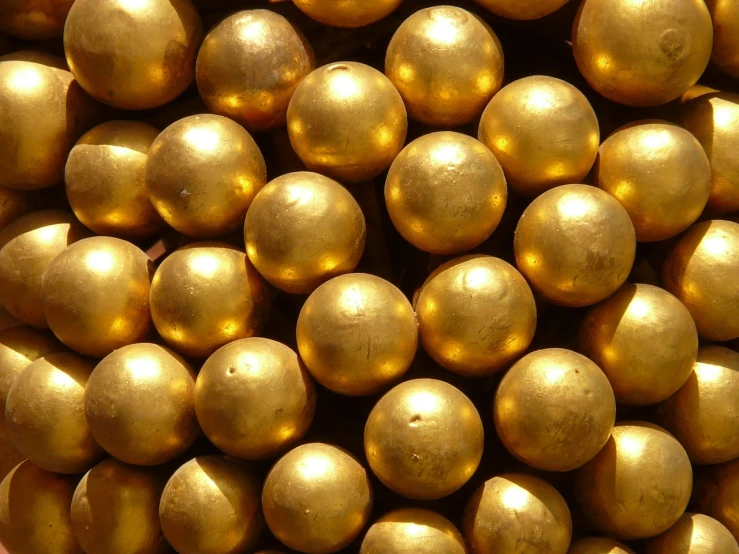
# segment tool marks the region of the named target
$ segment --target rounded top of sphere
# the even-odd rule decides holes
[[[739,547],[735,538],[729,530],[717,520],[703,514],[685,513],[676,524],[667,531],[649,542],[646,549],[646,554],[699,554],[706,553],[739,554]]]
[[[589,537],[573,542],[568,550],[568,554],[635,554],[633,550],[619,542],[609,538],[602,537]]]
[[[462,536],[455,526],[446,518],[432,511],[418,508],[404,508],[391,511],[380,518],[369,528],[360,548],[359,554],[417,554],[420,539],[425,550],[437,554],[467,554],[467,549]]]
[[[294,0],[295,5],[308,16],[324,24],[339,27],[352,28],[364,26],[378,21],[388,16],[401,4],[402,0],[374,0],[370,2],[363,0],[345,0],[339,3],[332,0]]]
[[[514,2],[507,0],[476,0],[476,2],[497,15],[510,19],[519,20],[531,20],[541,18],[554,12],[567,3],[570,0],[518,0]]]
[[[49,0],[40,3],[35,0],[10,0],[0,5],[0,32],[26,40],[45,40],[58,38],[62,36],[66,19],[70,9],[75,0]]]

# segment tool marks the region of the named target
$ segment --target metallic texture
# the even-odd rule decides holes
[[[721,69],[734,77],[739,77],[739,5],[732,0],[706,0],[713,22],[713,47],[711,57],[711,61]]]
[[[519,20],[531,20],[541,18],[554,12],[567,3],[570,0],[518,0],[514,1],[508,0],[476,0],[476,2],[497,15],[510,19]]]
[[[4,0],[0,6],[0,32],[28,40],[44,40],[58,38],[62,36],[65,22],[70,9],[75,0]]]
[[[649,554],[739,554],[739,547],[736,540],[728,529],[715,519],[702,514],[686,513],[681,518],[672,528],[648,543],[644,553]]]
[[[697,510],[718,520],[731,531],[735,538],[739,541],[739,459],[725,464],[714,466],[697,481],[694,493]]]
[[[589,537],[573,542],[567,554],[635,554],[633,550],[617,541],[609,538]]]
[[[294,0],[295,5],[308,16],[324,24],[338,27],[353,28],[368,25],[378,21],[388,16],[401,4],[402,0],[343,0],[339,3],[334,0]]]
[[[391,511],[380,518],[370,527],[361,545],[359,554],[417,554],[421,551],[436,554],[467,554],[467,549],[463,537],[454,525],[446,518],[432,511],[419,508],[404,508]]]
[[[29,212],[34,204],[30,193],[23,191],[4,187],[0,187],[0,232],[6,227],[21,216]]]

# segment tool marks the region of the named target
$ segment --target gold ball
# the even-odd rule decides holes
[[[262,493],[262,507],[267,524],[274,535],[288,547],[310,554],[321,554],[339,551],[353,541],[360,533],[370,517],[372,505],[372,490],[366,471],[355,458],[339,448],[324,443],[311,443],[297,447],[286,454],[272,467],[265,481]]]
[[[735,279],[739,272],[739,223],[714,219],[696,224],[685,233],[671,252],[663,267],[662,278],[665,288],[677,297],[689,310],[695,322],[699,335],[703,338],[716,341],[730,340],[739,337],[739,312],[736,308],[739,303],[739,282]]]
[[[739,540],[739,511],[737,507],[739,503],[739,459],[728,463],[712,467],[696,484],[693,495],[696,502],[696,507],[699,512],[706,514],[716,519],[729,529],[736,539]]]
[[[565,501],[558,491],[545,481],[528,474],[504,474],[490,479],[480,486],[468,501],[464,514],[463,529],[472,554],[497,554],[506,552],[566,554],[571,540],[572,528],[570,512]]]
[[[713,23],[713,45],[711,61],[724,71],[735,77],[739,77],[739,6],[731,0],[707,0]]]
[[[8,0],[0,6],[0,32],[28,40],[44,40],[58,38],[62,36],[65,22],[70,9],[75,0],[46,0],[42,2],[35,0]]]
[[[417,299],[416,308],[422,344],[431,357],[444,367],[462,375],[475,376],[488,375],[503,368],[524,353],[530,344],[536,329],[537,313],[533,295],[526,281],[516,269],[502,259],[486,256],[471,255],[454,259],[442,265],[426,280]],[[495,310],[489,310],[494,304]]]
[[[300,439],[310,427],[315,411],[316,393],[311,380],[295,352],[283,344],[264,338],[247,338],[232,342],[222,347],[209,357],[198,374],[194,395],[195,408],[199,423],[206,436],[217,448],[230,455],[247,459],[260,459],[275,456]]]
[[[334,0],[294,0],[295,5],[308,16],[324,24],[338,27],[353,28],[368,25],[384,18],[389,15],[401,4],[402,0],[374,0],[370,2],[363,0],[345,0],[338,3]]]
[[[570,547],[568,554],[635,554],[633,550],[622,544],[612,539],[595,537],[590,537],[574,542]]]
[[[65,172],[65,182],[67,198],[79,221],[98,234],[137,238],[151,235],[164,228],[164,222],[154,208],[149,198],[145,181],[145,170],[148,150],[159,132],[154,127],[137,121],[109,121],[94,128],[81,137],[70,153]]]
[[[269,307],[268,291],[260,276],[252,266],[243,251],[227,243],[217,242],[196,242],[176,250],[161,263],[154,276],[151,289],[151,312],[156,329],[164,340],[176,350],[188,356],[204,358],[231,341],[252,336],[258,333],[267,319]]]
[[[634,228],[626,210],[611,196],[599,189],[584,185],[574,184],[557,187],[542,194],[527,207],[517,225],[514,240],[514,249],[517,266],[535,290],[552,302],[563,306],[576,307],[591,305],[608,297],[622,285],[630,273],[635,256],[636,245]]]
[[[0,187],[0,232],[6,227],[21,216],[30,211],[33,205],[32,197],[29,192]]]
[[[467,549],[462,536],[454,525],[446,518],[432,511],[418,508],[405,508],[391,511],[380,518],[370,527],[361,545],[359,554],[415,554],[420,551],[438,554],[467,554]]]
[[[196,70],[198,91],[211,112],[231,118],[252,132],[271,130],[285,124],[288,105],[296,87],[315,67],[315,58],[312,48],[300,30],[279,14],[268,10],[257,9],[238,12],[224,19],[207,34],[198,55]]]
[[[211,455],[194,458],[180,467],[169,480],[162,495],[159,511],[162,529],[166,538],[179,554],[239,554],[255,545],[264,526],[260,503],[260,484],[248,470],[244,463],[224,456]]]
[[[402,376],[413,361],[417,349],[418,335],[416,318],[412,307],[403,293],[392,284],[374,275],[355,273],[333,278],[313,292],[302,307],[297,323],[297,344],[301,358],[312,375],[319,383],[337,393],[356,396],[376,393]]]
[[[373,408],[367,420],[364,435],[365,452],[371,469],[383,484],[395,492],[409,498],[428,500],[441,498],[455,492],[470,479],[478,467],[483,452],[483,425],[477,409],[461,391],[447,383],[432,379],[415,379],[397,385],[382,397]]]
[[[575,494],[583,514],[600,530],[621,539],[639,539],[654,536],[670,528],[682,515],[691,496],[692,480],[692,468],[686,452],[677,440],[663,429],[650,423],[642,422],[624,422],[616,425],[606,446],[576,473]]]
[[[353,271],[361,259],[365,245],[365,218],[359,205],[350,193],[338,183],[319,174],[307,172],[294,172],[276,178],[257,194],[247,214],[244,230],[246,250],[250,260],[263,277],[277,288],[290,293],[307,294],[332,277]]]
[[[512,2],[509,0],[476,0],[476,2],[497,15],[510,19],[521,20],[531,20],[541,18],[554,12],[568,2],[568,0],[519,0]]]
[[[739,547],[736,540],[725,526],[713,518],[700,514],[685,513],[676,524],[663,534],[649,542],[646,549],[646,554],[739,554]]]
[[[579,335],[580,350],[597,364],[607,375],[619,403],[629,405],[647,405],[662,401],[677,391],[686,381],[691,374],[698,350],[698,337],[694,322],[687,309],[677,298],[660,288],[645,284],[627,284],[611,297],[590,310],[581,324]]]
[[[489,147],[502,166],[510,187],[520,194],[531,197],[557,186],[581,181],[588,174],[596,159],[600,138],[598,120],[589,102],[581,92],[569,83],[549,76],[530,76],[510,83],[494,96],[483,112],[478,131],[478,139]]]
[[[76,242],[67,248],[50,263],[44,273],[42,291],[45,314],[50,328],[61,341],[81,354],[100,358],[121,347],[141,340],[150,330],[149,290],[153,271],[153,264],[146,254],[131,243],[111,237],[92,237]]]
[[[663,240],[678,234],[691,225],[701,214],[709,198],[711,187],[711,169],[709,161],[701,145],[693,135],[681,127],[662,121],[642,121],[625,126],[615,132],[600,146],[596,177],[597,185],[617,199],[627,211],[634,225],[637,240],[646,242]]]
[[[12,441],[9,439],[0,438],[0,481],[5,478],[12,469],[26,459],[20,452]]]
[[[151,466],[167,462],[184,453],[198,437],[199,431],[193,401],[196,374],[184,359],[166,348],[151,343],[138,343],[120,348],[102,360],[96,367],[88,382],[85,394],[85,412],[92,434],[104,449],[117,459],[130,464]]]
[[[341,62],[327,65],[312,71],[297,87],[288,107],[287,120],[289,137],[293,148],[301,160],[309,169],[345,182],[360,182],[373,178],[388,168],[403,147],[407,131],[407,117],[402,98],[389,79],[375,69],[357,62]],[[333,10],[337,8],[335,2],[330,1]],[[373,5],[381,2],[366,3]]]

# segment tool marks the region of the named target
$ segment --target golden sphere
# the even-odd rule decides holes
[[[477,409],[462,392],[448,383],[432,379],[415,379],[397,385],[382,397],[373,408],[367,420],[364,435],[365,452],[371,469],[383,484],[395,492],[409,498],[427,500],[440,498],[455,492],[470,479],[478,467],[483,452],[483,425]]]
[[[732,0],[707,0],[706,2],[712,17],[714,34],[711,61],[724,71],[735,77],[739,77],[739,5]]]
[[[530,344],[536,330],[537,314],[533,295],[526,281],[516,269],[503,260],[487,256],[471,255],[454,259],[440,266],[427,280],[418,296],[416,304],[420,338],[425,349],[435,361],[446,368],[463,375],[476,376],[488,375],[501,369],[524,353]]]
[[[361,545],[359,554],[416,554],[420,552],[427,552],[435,554],[467,554],[467,549],[463,538],[455,526],[446,518],[430,510],[415,508],[406,508],[393,510],[377,520],[369,529]]]
[[[28,40],[42,40],[58,38],[62,36],[65,22],[70,9],[75,0],[45,0],[41,2],[37,0],[5,0],[0,7],[0,32]]]
[[[0,438],[0,482],[14,468],[20,463],[26,459],[20,452],[12,441],[12,440]]]
[[[599,189],[585,185],[574,184],[557,187],[542,194],[527,207],[517,225],[514,240],[514,249],[517,266],[535,290],[552,302],[563,306],[576,307],[591,305],[608,297],[622,285],[630,273],[635,256],[636,245],[634,228],[626,210],[611,196]]]
[[[598,186],[616,198],[627,211],[634,225],[637,241],[649,242],[663,240],[678,234],[691,225],[701,214],[709,197],[711,188],[711,169],[709,161],[701,145],[693,135],[681,127],[662,121],[642,121],[625,126],[615,132],[600,147],[595,179]]]
[[[466,539],[472,554],[498,554],[503,553],[540,554],[566,554],[571,540],[572,528],[570,512],[564,499],[557,490],[545,481],[528,474],[504,474],[490,479],[477,489],[468,502],[464,513],[463,526]]]
[[[152,466],[170,461],[185,452],[197,438],[200,432],[197,422],[193,399],[196,374],[187,362],[172,351],[155,344],[139,343],[120,348],[102,360],[96,367],[88,382],[85,394],[85,412],[92,434],[104,449],[117,459],[130,464]]]
[[[686,381],[691,374],[698,350],[698,338],[695,325],[690,314],[683,304],[671,294],[657,287],[645,284],[626,284],[616,294],[590,310],[581,324],[579,335],[580,351],[594,361],[607,374],[618,403],[629,405],[647,405],[662,401],[677,391]]]
[[[510,187],[520,194],[532,197],[559,185],[580,182],[588,174],[596,159],[600,138],[598,120],[589,102],[581,92],[569,83],[549,76],[530,76],[510,83],[494,96],[483,112],[478,131],[478,139],[489,147],[502,166]]]
[[[697,510],[716,519],[729,529],[737,540],[739,539],[739,459],[728,463],[712,467],[696,484],[694,491],[694,496]]]
[[[345,182],[360,182],[373,178],[388,168],[403,147],[407,131],[407,115],[401,96],[387,77],[369,66],[356,62],[341,62],[327,65],[312,71],[297,87],[288,107],[287,120],[290,141],[299,158],[309,169]],[[356,1],[372,6],[383,2]],[[329,4],[336,10],[336,3],[332,0]]]
[[[266,131],[285,124],[288,105],[296,87],[315,67],[315,58],[312,48],[300,30],[279,14],[263,9],[239,11],[224,19],[207,34],[198,55],[196,70],[198,91],[211,112],[231,118],[252,132]]]
[[[521,20],[531,20],[541,18],[554,12],[568,2],[568,0],[516,0],[514,3],[509,0],[476,0],[477,3],[486,8],[497,15],[510,19]]]
[[[663,267],[662,276],[664,287],[678,298],[689,310],[695,322],[699,335],[707,340],[722,341],[739,337],[739,312],[736,308],[739,303],[739,282],[736,278],[739,273],[739,223],[714,219],[696,224],[685,233],[671,252]]]
[[[286,454],[272,467],[265,481],[262,493],[262,507],[267,524],[274,535],[288,547],[310,554],[320,554],[336,552],[347,546],[359,535],[369,519],[372,506],[372,490],[366,471],[355,458],[339,448],[324,443],[311,443],[297,447]]]
[[[622,544],[612,539],[606,538],[590,537],[574,542],[570,547],[568,554],[635,554],[633,550]]]
[[[169,480],[162,495],[159,511],[162,529],[166,538],[179,554],[239,554],[254,546],[264,526],[260,503],[260,484],[247,469],[244,463],[224,456],[211,455],[194,458],[180,467]]]
[[[324,24],[338,27],[353,28],[368,25],[384,18],[389,15],[401,4],[402,0],[373,0],[369,2],[365,0],[343,0],[339,3],[334,0],[294,0],[295,5],[308,16]]]
[[[312,375],[319,383],[337,393],[356,396],[376,393],[403,375],[415,357],[418,339],[416,318],[412,307],[403,293],[392,284],[374,275],[354,273],[333,278],[311,294],[301,309],[297,324],[297,344],[301,358]]]
[[[75,536],[86,554],[169,554],[171,550],[162,533],[159,518],[159,501],[167,478],[160,472],[129,466],[110,457],[92,468],[82,479],[76,489],[71,503],[71,521]]]
[[[69,347],[84,355],[100,358],[121,347],[138,341],[145,337],[150,328],[149,292],[153,269],[153,264],[146,254],[131,243],[111,237],[92,237],[76,242],[67,248],[50,263],[44,273],[42,290],[45,315],[51,329],[57,337]]]
[[[152,281],[151,294],[151,312],[156,329],[164,340],[178,351],[188,356],[204,358],[231,341],[256,335],[268,317],[269,301],[267,288],[259,275],[251,265],[243,251],[227,243],[217,242],[196,242],[178,249],[164,260],[157,270]]]
[[[290,293],[308,294],[328,279],[354,270],[362,257],[365,245],[365,218],[359,205],[350,193],[338,183],[319,174],[307,172],[296,172],[277,177],[257,194],[247,214],[244,230],[246,250],[250,260],[261,275],[275,287]]]
[[[27,213],[33,206],[32,196],[28,192],[2,187],[0,187],[0,232],[6,227],[21,216]]]
[[[316,393],[312,382],[295,352],[283,344],[264,338],[247,338],[232,342],[222,347],[209,357],[198,374],[194,395],[195,410],[202,430],[213,444],[227,454],[246,459],[260,459],[275,456],[300,439],[309,428],[315,411]]]
[[[99,234],[137,238],[151,235],[164,228],[164,222],[154,208],[149,198],[145,181],[145,168],[149,148],[159,132],[154,127],[137,121],[109,121],[94,128],[81,137],[70,153],[65,172],[65,182],[67,198],[78,219],[89,228]]]
[[[736,540],[728,529],[718,521],[705,515],[685,513],[676,524],[663,534],[649,542],[646,549],[646,554],[739,554],[739,547]]]
[[[600,530],[621,539],[638,539],[654,536],[670,528],[682,515],[691,496],[692,480],[692,469],[689,458],[680,443],[662,428],[647,422],[624,422],[616,425],[607,444],[593,459],[576,472],[575,494],[583,514]]]

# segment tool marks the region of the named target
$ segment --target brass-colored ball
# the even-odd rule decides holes
[[[706,514],[716,519],[729,529],[737,540],[739,540],[739,488],[739,459],[731,462],[713,467],[697,481],[693,496],[696,501],[696,507],[699,512]]]
[[[425,349],[437,363],[457,373],[470,376],[488,375],[503,368],[525,352],[532,340],[536,329],[537,315],[534,297],[526,281],[516,269],[502,259],[486,256],[471,255],[454,259],[439,267],[424,284],[416,302],[420,338]]]
[[[356,62],[339,62],[320,67],[309,74],[296,89],[288,107],[287,120],[289,137],[293,148],[301,160],[310,170],[325,174],[340,181],[352,183],[371,179],[387,169],[403,147],[407,131],[407,115],[401,96],[387,77],[369,66]],[[359,0],[362,4],[373,5],[378,3]],[[337,3],[330,1],[333,10]]]
[[[154,276],[151,289],[151,312],[156,329],[164,340],[176,350],[188,356],[204,358],[231,341],[256,335],[268,317],[269,303],[268,291],[265,284],[243,251],[227,243],[217,242],[196,242],[176,250],[161,263]]]
[[[415,357],[418,339],[417,323],[413,309],[405,295],[392,284],[374,275],[354,273],[333,278],[313,292],[302,307],[297,323],[297,343],[300,355],[308,370],[319,383],[335,392],[348,395],[368,395],[379,391],[402,376],[406,371]]]
[[[10,189],[11,188],[0,187],[0,232],[6,227],[21,216],[27,213],[33,206],[31,194],[25,191]]]
[[[371,469],[383,484],[395,492],[409,498],[429,500],[444,497],[456,491],[470,479],[478,467],[483,452],[483,426],[479,413],[468,397],[450,384],[432,379],[415,379],[397,385],[379,400],[368,417],[364,434],[365,453]]]
[[[617,541],[609,538],[590,537],[574,542],[570,547],[568,554],[635,554],[633,550]]]
[[[702,213],[711,192],[711,166],[703,148],[693,135],[679,126],[659,121],[645,121],[631,124],[621,128],[604,141],[600,148],[596,176],[597,185],[617,199],[629,214],[634,225],[637,241],[659,241],[676,235],[689,227]]]
[[[362,257],[365,245],[365,218],[359,205],[350,193],[337,182],[316,173],[306,172],[295,172],[278,177],[269,183],[256,196],[247,214],[244,230],[246,250],[250,260],[263,277],[277,288],[290,293],[308,294],[328,279],[354,270]]]
[[[70,153],[65,170],[65,183],[67,198],[78,219],[89,228],[99,234],[136,238],[152,235],[164,227],[164,222],[154,208],[149,198],[145,181],[145,172],[148,150],[160,131],[149,125],[135,121],[109,121],[94,128],[81,137]]]
[[[339,448],[324,443],[311,443],[297,447],[286,454],[272,467],[265,481],[262,493],[262,507],[267,524],[274,535],[288,547],[310,554],[325,554],[339,551],[350,543],[359,535],[369,519],[372,506],[372,493],[370,481],[365,470],[355,458]]]
[[[117,108],[133,110],[152,108],[166,104],[181,94],[194,80],[196,54],[202,40],[203,30],[199,14],[190,0],[76,0],[69,13],[64,30],[64,47],[67,61],[75,77],[83,89],[99,101]]]
[[[686,452],[677,440],[663,429],[650,423],[642,422],[624,422],[616,425],[607,444],[593,459],[576,472],[575,493],[583,514],[600,530],[621,539],[639,539],[654,536],[670,528],[684,512],[691,495],[692,481],[692,468]]]
[[[500,163],[504,171],[510,188],[522,195],[533,197],[556,186],[581,182],[591,169],[596,159],[600,138],[598,120],[589,102],[579,90],[567,82],[548,76],[530,76],[512,82],[495,95],[483,112],[478,131],[478,139],[489,147]]]
[[[224,456],[211,455],[194,458],[179,468],[169,480],[162,494],[159,511],[162,529],[166,538],[179,554],[239,554],[254,546],[264,526],[260,503],[260,483],[248,470],[244,463]]]
[[[62,36],[65,22],[70,9],[75,0],[45,0],[41,2],[34,0],[6,0],[0,7],[0,32],[28,40],[42,40],[58,38]]]
[[[728,529],[715,519],[702,514],[685,513],[676,524],[663,534],[649,542],[646,548],[645,554],[739,554],[739,547],[736,540]]]
[[[384,18],[389,15],[401,4],[402,0],[374,0],[370,2],[363,0],[344,0],[340,2],[333,0],[294,0],[295,5],[308,16],[324,24],[338,27],[353,28],[368,25]]]
[[[477,3],[486,8],[497,15],[510,19],[519,20],[531,20],[541,18],[554,12],[568,2],[568,0],[516,0],[514,3],[509,0],[476,0]]]
[[[701,84],[696,84],[689,88],[680,98],[680,103],[684,104],[700,96],[714,93],[719,92],[718,90]]]
[[[44,273],[42,291],[45,315],[50,328],[61,341],[81,354],[100,358],[121,347],[138,341],[145,337],[150,328],[149,292],[153,269],[153,264],[146,254],[131,243],[111,237],[92,237],[76,242],[67,248],[50,263]]]
[[[420,552],[427,552],[437,554],[467,554],[467,549],[463,537],[454,525],[446,518],[432,511],[418,508],[395,509],[380,518],[370,527],[361,545],[359,554],[416,554]]]
[[[300,439],[310,427],[315,410],[316,393],[312,382],[295,352],[287,346],[269,339],[253,337],[234,341],[222,347],[209,357],[199,372],[194,393],[195,410],[202,430],[211,442],[226,454],[247,459],[260,459],[275,456]]]
[[[140,343],[123,347],[104,358],[96,367],[88,382],[85,394],[85,412],[92,434],[103,448],[115,458],[130,464],[152,466],[170,461],[185,452],[197,438],[200,432],[197,422],[193,399],[196,374],[187,362],[172,351],[155,344]]]
[[[731,0],[707,0],[706,4],[709,8],[713,23],[713,45],[711,61],[724,71],[735,77],[739,77],[739,6]]]
[[[581,324],[578,337],[580,350],[597,364],[607,375],[619,403],[629,405],[647,405],[662,401],[677,391],[686,381],[691,374],[698,350],[698,336],[693,320],[685,306],[672,295],[660,288],[645,284],[626,284],[616,294],[590,310]]]
[[[634,228],[626,210],[611,196],[599,189],[584,185],[574,184],[557,187],[542,194],[527,207],[517,225],[514,240],[515,257],[518,268],[535,290],[553,303],[570,307],[580,307],[590,305],[607,298],[621,286],[629,275],[634,261],[636,245]]]
[[[572,525],[569,508],[560,493],[546,481],[528,474],[504,474],[491,478],[479,487],[469,500],[464,512],[463,529],[471,554],[497,554],[505,552],[517,552],[529,554],[566,554],[571,541]]]
[[[224,19],[207,34],[198,54],[196,72],[198,91],[211,112],[231,118],[252,132],[266,131],[285,124],[288,105],[295,89],[305,76],[315,69],[315,58],[312,48],[300,30],[279,14],[263,9],[239,11]]]
[[[0,438],[0,482],[14,468],[26,459],[17,448],[13,442],[9,439]]]
[[[739,337],[739,312],[736,308],[739,303],[739,282],[736,278],[739,273],[739,223],[719,220],[697,223],[685,233],[671,252],[663,267],[662,276],[664,287],[678,298],[689,310],[695,322],[699,335],[703,338],[716,341],[730,340]]]

